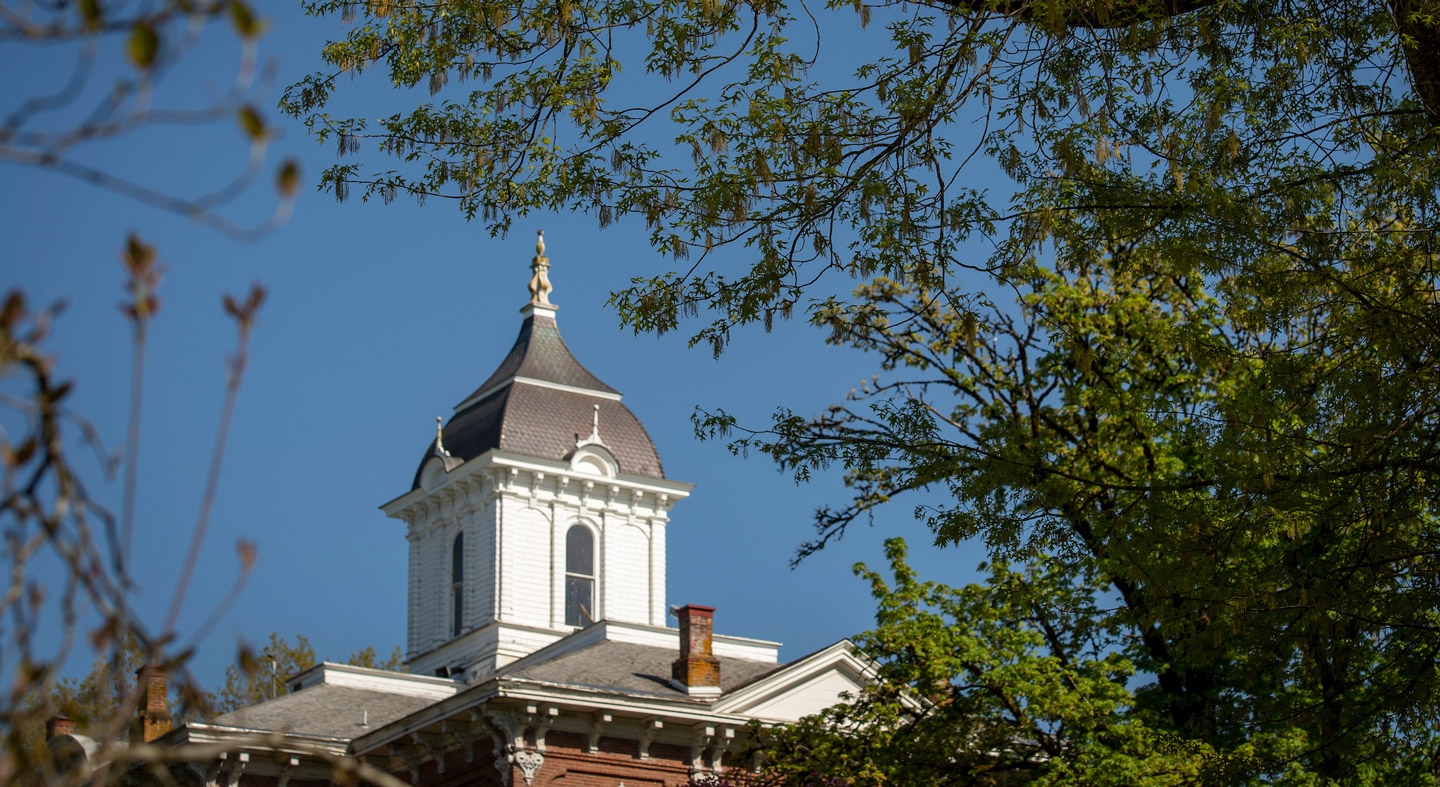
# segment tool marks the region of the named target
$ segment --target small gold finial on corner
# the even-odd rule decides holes
[[[435,447],[436,453],[442,456],[450,456],[449,452],[443,447],[443,416],[437,416],[436,419],[437,424],[436,431]]]
[[[536,256],[532,259],[532,277],[528,285],[531,305],[552,306],[549,296],[552,289],[548,276],[549,261],[545,254],[545,248],[543,230],[537,230]]]

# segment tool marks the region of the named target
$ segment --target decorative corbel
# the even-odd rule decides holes
[[[407,745],[392,745],[390,750],[398,756],[412,775],[412,781],[418,784],[421,778],[421,767],[424,750],[421,746]]]
[[[242,775],[250,760],[250,752],[237,752],[231,753],[227,752],[221,754],[221,764],[219,777],[223,777],[227,785],[234,787],[239,784]]]
[[[435,734],[419,732],[413,732],[410,737],[414,743],[424,748],[435,762],[438,775],[446,773],[445,752],[445,744],[443,738]]]
[[[515,764],[519,766],[526,784],[530,785],[545,760],[543,755],[538,752],[518,751],[513,756]]]
[[[288,784],[294,770],[299,765],[299,761],[298,757],[293,756],[281,757],[277,783],[277,787],[287,787]],[[238,780],[234,783],[238,784]]]
[[[484,736],[482,724],[474,722],[463,722],[452,720],[442,721],[442,731],[452,737],[466,749],[466,756],[467,762],[473,762],[476,744]]]
[[[546,749],[545,739],[549,729],[559,714],[559,708],[547,703],[539,705],[531,704],[526,705],[526,726],[534,729],[535,746],[537,750],[543,753]]]
[[[582,510],[587,508],[590,500],[590,496],[594,487],[594,481],[584,481],[582,488],[582,492],[580,496],[580,506]]]
[[[605,726],[612,722],[612,715],[604,711],[596,711],[592,716],[592,723],[589,731],[587,752],[593,754],[598,753],[600,740]]]
[[[484,710],[484,717],[497,731],[496,766],[501,772],[502,782],[508,786],[511,782],[511,765],[518,766],[527,785],[531,783],[544,761],[542,753],[526,751],[524,735],[530,717],[537,715],[547,718],[558,714],[558,710],[547,704],[538,708],[532,705],[526,707],[527,723],[523,723],[511,712]],[[501,740],[506,741],[502,757]],[[543,726],[548,729],[548,720]]]
[[[639,745],[639,759],[644,760],[649,760],[649,749],[657,732],[664,727],[664,723],[660,718],[652,716],[645,719],[642,723],[643,727]]]
[[[515,757],[524,750],[524,727],[513,712],[487,709],[472,711],[471,717],[488,725],[493,731],[495,767],[501,776],[502,784],[507,786],[511,784],[512,763],[516,764]]]
[[[621,490],[618,485],[610,485],[609,488],[607,498],[607,506],[612,507],[614,506]]]
[[[711,749],[710,768],[713,773],[721,773],[723,755],[735,739],[735,732],[732,725],[722,725],[714,739]]]
[[[692,729],[692,734],[689,769],[692,774],[701,773],[704,769],[704,755],[716,733],[715,726],[703,723],[695,725]]]

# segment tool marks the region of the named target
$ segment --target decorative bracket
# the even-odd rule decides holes
[[[392,745],[391,750],[401,759],[405,767],[412,773],[412,781],[418,784],[421,778],[421,765],[424,751],[422,747],[411,745]]]
[[[664,723],[660,718],[652,716],[647,718],[642,722],[643,728],[639,744],[639,759],[644,760],[649,760],[649,749],[657,732],[664,727]]]
[[[722,725],[712,742],[710,766],[711,771],[717,774],[721,772],[723,755],[735,739],[735,732],[733,727],[729,725]]]
[[[604,727],[612,722],[612,714],[602,711],[596,711],[593,715],[588,738],[588,753],[593,754],[598,753],[599,749],[599,744]]]
[[[249,752],[237,752],[232,759],[227,752],[221,754],[220,771],[217,775],[216,784],[220,777],[224,778],[226,784],[232,787],[238,785],[245,769],[249,765],[250,756]]]
[[[692,729],[692,737],[689,768],[692,774],[701,773],[704,769],[704,755],[712,740],[715,736],[716,731],[715,726],[703,723],[695,725]]]
[[[524,738],[525,728],[514,712],[488,709],[481,711],[472,711],[472,718],[479,716],[494,731],[494,765],[501,776],[502,784],[508,786],[512,781],[512,765],[519,765],[525,771],[525,765],[520,762],[521,756],[527,754],[524,750],[525,742]],[[529,775],[526,779],[528,784],[539,764],[534,764]]]
[[[482,725],[472,722],[468,723],[451,720],[442,722],[442,731],[449,735],[466,748],[467,756],[467,762],[473,762],[476,744],[484,735]]]
[[[534,736],[536,749],[543,753],[546,749],[545,739],[549,729],[559,714],[559,708],[547,703],[542,705],[527,704],[526,711],[525,726],[534,730]]]
[[[281,758],[277,783],[277,787],[287,787],[288,784],[294,770],[299,765],[299,761],[298,757],[292,756]],[[238,785],[238,778],[234,783]]]
[[[531,783],[544,761],[543,755],[538,752],[519,751],[515,753],[513,757],[515,764],[519,766],[527,786]]]
[[[442,774],[446,773],[445,750],[444,740],[440,736],[421,732],[411,733],[411,738],[414,743],[424,748],[436,764],[437,773]]]

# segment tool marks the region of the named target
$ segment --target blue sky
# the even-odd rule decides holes
[[[818,506],[844,500],[838,468],[800,488],[760,459],[735,459],[719,444],[698,444],[688,424],[693,407],[725,407],[756,426],[778,405],[806,414],[825,407],[877,370],[873,358],[824,346],[822,333],[798,323],[740,331],[718,362],[706,348],[686,349],[683,332],[658,339],[624,332],[604,301],[631,278],[668,269],[648,247],[642,225],[624,221],[601,232],[589,216],[539,215],[518,218],[509,238],[494,239],[447,203],[339,204],[310,185],[335,156],[271,109],[282,87],[318,66],[316,54],[337,23],[305,19],[290,2],[261,7],[273,25],[260,50],[279,67],[260,104],[281,135],[268,152],[270,165],[294,155],[308,179],[287,225],[256,243],[237,243],[189,221],[55,173],[0,162],[0,285],[24,289],[32,303],[69,302],[49,344],[60,374],[77,380],[72,406],[95,422],[112,449],[122,441],[131,352],[127,325],[117,310],[123,277],[118,255],[130,230],[156,245],[167,271],[149,347],[136,538],[137,609],[156,628],[170,600],[198,507],[223,395],[225,357],[234,335],[219,300],[259,282],[270,292],[256,329],[210,529],[180,624],[182,638],[193,631],[226,593],[238,570],[234,544],[244,538],[257,544],[260,561],[237,603],[202,643],[194,664],[204,683],[217,685],[239,639],[260,643],[270,632],[307,635],[322,658],[339,660],[369,644],[386,653],[404,640],[406,549],[402,523],[387,519],[376,506],[406,491],[435,425],[498,364],[518,331],[535,229],[545,229],[560,327],[577,358],[624,397],[656,441],[668,477],[698,486],[674,511],[669,536],[669,602],[716,605],[720,632],[784,641],[783,658],[796,657],[868,627],[873,608],[865,586],[850,573],[857,559],[882,565],[881,541],[895,533],[910,537],[913,559],[927,578],[962,583],[982,556],[974,549],[934,550],[904,501],[792,572],[786,565]],[[245,145],[232,121],[142,133],[86,150],[83,160],[183,196],[213,190],[245,165]],[[4,111],[63,80],[74,51],[8,46],[0,51]],[[238,57],[233,37],[211,30],[163,94],[181,103],[222,91]],[[273,204],[267,175],[225,212],[244,222],[259,221]],[[117,511],[121,489],[83,458],[97,501]],[[103,77],[125,67],[108,49],[96,66]],[[378,88],[356,96],[386,107],[398,99]]]

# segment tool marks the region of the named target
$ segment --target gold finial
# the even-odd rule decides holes
[[[436,419],[437,424],[436,431],[435,449],[437,454],[448,457],[450,455],[443,445],[443,416],[437,416]]]
[[[536,255],[532,261],[532,277],[528,285],[531,305],[552,306],[548,296],[552,289],[548,276],[549,261],[545,254],[545,247],[543,235],[543,230],[537,231]]]

